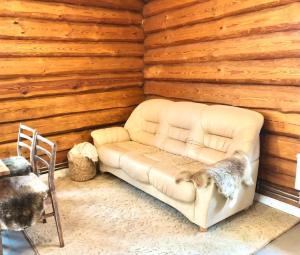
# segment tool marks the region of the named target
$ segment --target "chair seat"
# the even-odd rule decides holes
[[[11,157],[3,159],[2,158],[2,162],[7,166],[10,171],[10,176],[17,176],[28,175],[32,170],[31,164],[26,160],[26,158],[19,156],[13,156],[15,157]]]
[[[41,181],[35,174],[31,173],[25,176],[21,176],[7,177],[0,179],[0,223],[1,229],[7,230],[14,230],[18,231],[22,230],[27,227],[31,226],[40,220],[43,212],[44,212],[44,201],[47,197],[48,188],[46,184]]]

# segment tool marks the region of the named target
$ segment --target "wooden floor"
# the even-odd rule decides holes
[[[300,254],[300,223],[293,228],[272,242],[260,251],[255,254],[257,255],[296,255]],[[3,236],[4,246],[4,255],[36,255],[36,254],[24,236],[21,232],[4,232]]]

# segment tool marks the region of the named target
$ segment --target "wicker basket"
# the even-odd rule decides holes
[[[96,173],[96,166],[97,162],[95,159],[95,152],[97,156],[97,153],[95,148],[92,144],[88,143],[81,143],[83,144],[76,145],[73,149],[69,151],[68,155],[69,167],[69,174],[71,179],[75,181],[79,181],[80,182],[89,180],[95,177]]]

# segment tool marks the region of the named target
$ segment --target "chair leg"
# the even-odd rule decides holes
[[[64,243],[62,229],[60,219],[58,207],[58,204],[57,204],[55,191],[51,191],[50,196],[51,201],[53,209],[54,215],[55,220],[56,224],[57,231],[60,244],[60,247],[64,247]]]
[[[3,250],[2,239],[1,228],[0,230],[0,255],[3,255]]]

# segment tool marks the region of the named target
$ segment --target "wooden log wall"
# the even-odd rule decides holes
[[[145,79],[144,92],[149,97],[162,97],[191,100],[198,102],[233,105],[252,109],[262,113],[265,119],[261,143],[261,161],[259,173],[259,179],[263,183],[277,187],[290,193],[295,193],[294,187],[296,164],[296,154],[300,152],[300,14],[300,2],[293,0],[213,0],[193,1],[153,0],[144,6],[144,31],[146,35],[144,44],[146,49],[144,57],[145,65],[144,73]]]
[[[13,0],[1,0],[0,11],[0,158],[16,154],[15,141],[17,137],[19,121],[38,129],[42,134],[57,142],[58,146],[58,163],[66,161],[66,153],[74,144],[90,140],[90,131],[99,127],[124,122],[135,106],[144,99],[142,87],[143,79],[143,46],[144,34],[141,26],[143,2],[139,0],[61,0],[53,1]]]

